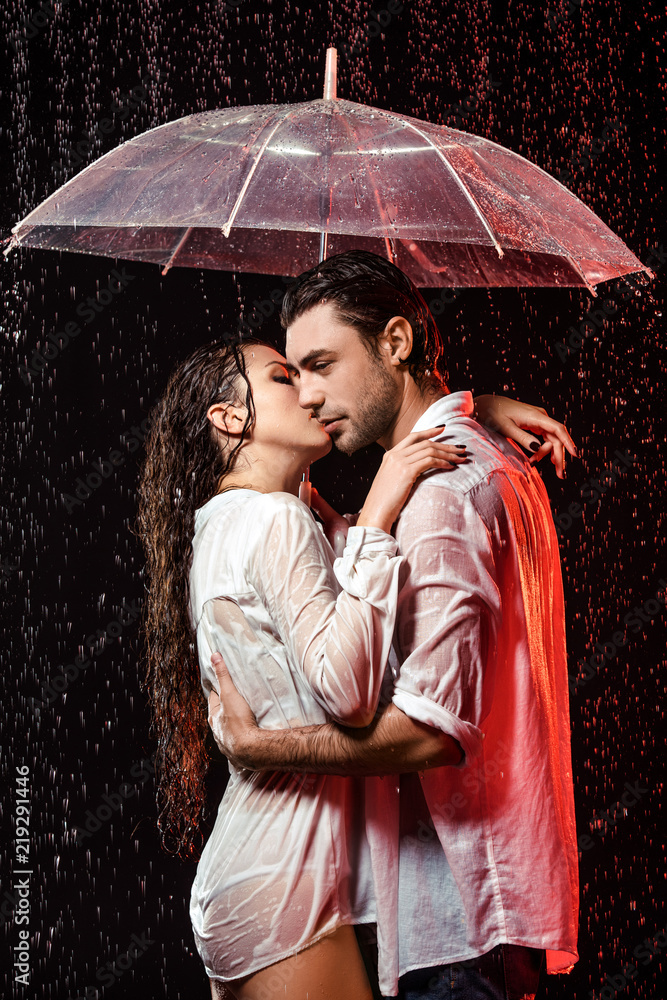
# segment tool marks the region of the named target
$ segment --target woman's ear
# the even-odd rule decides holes
[[[219,402],[210,406],[207,412],[207,417],[214,427],[229,436],[242,436],[247,417],[248,412],[246,407],[227,403]]]

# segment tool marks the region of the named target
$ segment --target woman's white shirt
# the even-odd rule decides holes
[[[222,653],[235,685],[251,707],[261,727],[275,729],[336,721],[349,725],[366,725],[375,712],[392,640],[401,560],[393,537],[378,529],[351,527],[343,556],[338,560],[308,508],[292,494],[234,490],[216,496],[197,512],[190,577],[190,609],[196,629],[203,690],[206,696],[217,682],[209,659],[216,648]],[[365,923],[375,920],[370,864],[364,830],[364,780],[335,776],[239,771],[230,765],[230,779],[196,873],[190,908],[196,942],[209,976],[223,980],[237,979],[294,954],[344,923]]]

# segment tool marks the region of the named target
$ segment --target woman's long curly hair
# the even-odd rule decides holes
[[[140,474],[137,530],[146,554],[147,595],[144,604],[144,630],[146,646],[145,686],[151,712],[151,735],[157,739],[156,770],[158,777],[158,824],[164,848],[185,857],[197,852],[202,837],[201,828],[205,804],[205,777],[209,763],[204,741],[207,731],[206,704],[202,694],[195,633],[189,607],[189,577],[196,510],[218,493],[224,476],[232,469],[255,412],[242,347],[260,341],[235,337],[201,346],[177,366],[171,375],[164,394],[151,411],[145,458]],[[233,448],[207,418],[208,407],[218,402],[246,405],[248,413],[242,436]]]

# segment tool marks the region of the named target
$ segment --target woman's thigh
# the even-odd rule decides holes
[[[236,1000],[374,1000],[352,926],[345,925],[310,947],[289,958],[276,963],[244,979],[228,984]],[[217,996],[212,985],[213,997],[217,1000]]]
[[[231,991],[229,985],[218,980],[209,979],[211,991],[212,1000],[235,1000],[234,994]]]

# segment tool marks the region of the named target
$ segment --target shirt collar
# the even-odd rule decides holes
[[[215,495],[201,507],[195,510],[194,528],[195,533],[203,527],[214,512],[220,508],[240,499],[244,499],[248,495],[257,495],[259,491],[248,489],[231,489]]]
[[[458,391],[437,399],[422,415],[412,429],[414,431],[435,427],[456,417],[473,417],[474,407],[472,393],[468,391]]]

